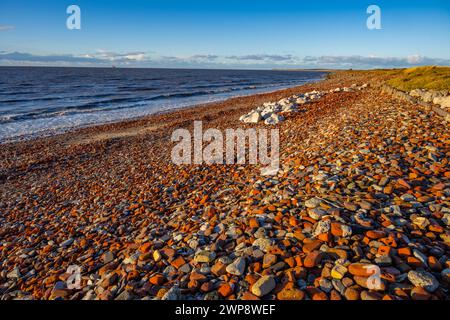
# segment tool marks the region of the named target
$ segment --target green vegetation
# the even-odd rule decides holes
[[[430,90],[450,90],[450,67],[445,67],[428,66],[424,67],[418,67],[400,70],[392,70],[388,71],[390,76],[393,76],[386,82],[390,85],[402,91],[408,91],[420,88]]]

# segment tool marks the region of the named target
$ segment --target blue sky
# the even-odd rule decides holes
[[[63,65],[86,66],[120,65],[134,67],[266,68],[282,67],[317,68],[359,68],[392,67],[429,64],[450,64],[450,0],[407,1],[377,1],[351,0],[347,1],[255,0],[183,0],[121,0],[117,1],[97,0],[53,0],[28,1],[20,0],[0,0],[0,65]],[[67,30],[66,25],[66,7],[76,3],[81,9],[81,30]],[[367,15],[366,10],[370,4],[377,4],[381,10],[382,30],[369,30],[366,26]]]

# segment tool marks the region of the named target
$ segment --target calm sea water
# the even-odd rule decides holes
[[[118,121],[196,104],[221,100],[231,97],[269,91],[320,80],[326,73],[315,72],[224,70],[137,69],[107,68],[66,68],[32,67],[0,67],[0,141],[13,140],[30,136],[54,134],[71,128]]]

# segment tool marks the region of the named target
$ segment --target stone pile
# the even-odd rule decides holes
[[[316,91],[316,90],[302,94],[295,95],[282,99],[277,102],[268,102],[244,115],[239,118],[239,121],[246,123],[258,123],[262,121],[267,125],[275,125],[284,120],[283,114],[301,111],[301,107],[309,103],[315,102],[322,98],[325,95],[330,93],[359,91],[368,87],[368,84],[364,84],[360,86],[354,84],[350,87],[341,87],[325,91]]]
[[[411,91],[410,90],[409,95],[412,97],[419,99],[424,102],[428,103],[432,103],[436,105],[439,105],[440,107],[448,112],[450,112],[450,95],[448,95],[448,91],[447,90],[443,90],[439,91],[433,90],[415,89]]]

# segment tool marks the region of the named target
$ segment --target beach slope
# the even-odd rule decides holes
[[[400,100],[382,91],[380,86],[388,76],[378,72],[335,72],[322,82],[270,93],[238,98],[121,123],[92,127],[57,136],[3,145],[0,152],[0,295],[2,299],[207,299],[348,299],[448,299],[449,267],[448,255],[450,210],[450,138],[447,121],[422,104]],[[194,120],[201,120],[205,129],[268,127],[263,124],[243,124],[238,118],[263,103],[314,90],[326,91],[363,83],[371,85],[363,90],[341,91],[326,95],[279,123],[281,168],[276,177],[261,176],[258,165],[174,165],[171,160],[171,133],[178,128],[192,129]],[[68,287],[68,266],[81,267],[80,287]],[[378,283],[370,276],[378,272]]]

